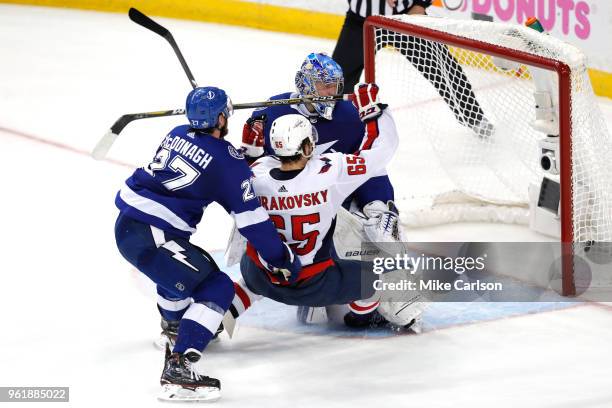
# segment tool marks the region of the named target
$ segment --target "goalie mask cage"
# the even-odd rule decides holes
[[[536,118],[534,73],[538,70],[551,78],[553,103],[557,109],[559,139],[558,175],[546,175],[560,185],[559,213],[562,266],[562,290],[564,295],[574,295],[574,253],[581,244],[612,241],[612,141],[596,102],[588,76],[584,55],[575,47],[528,27],[490,22],[404,15],[390,17],[374,16],[367,19],[364,26],[365,80],[380,85],[381,102],[390,103],[402,141],[402,162],[397,159],[391,164],[395,172],[403,175],[395,194],[401,203],[401,221],[409,227],[464,221],[482,221],[527,224],[529,219],[529,185],[540,186],[545,174],[540,165],[540,142],[548,136],[531,125]]]

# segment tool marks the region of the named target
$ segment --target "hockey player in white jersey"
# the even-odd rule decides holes
[[[254,300],[264,296],[286,304],[302,306],[322,306],[347,303],[367,298],[370,303],[377,296],[372,284],[377,278],[363,262],[339,259],[335,254],[332,241],[337,213],[348,196],[371,177],[380,174],[395,152],[399,142],[393,118],[384,105],[377,100],[378,87],[374,84],[361,84],[355,87],[354,102],[367,128],[361,145],[370,147],[355,154],[329,153],[313,156],[317,135],[316,130],[306,118],[297,114],[284,115],[274,120],[270,132],[270,141],[276,156],[259,158],[252,166],[254,191],[284,240],[299,258],[303,267],[299,274],[291,276],[288,281],[282,281],[266,271],[266,263],[248,243],[247,250],[241,261],[241,270],[244,280],[235,284],[237,294],[233,304],[233,313],[239,314],[248,308]],[[382,316],[397,326],[409,326],[420,314],[420,305],[415,304],[395,314],[400,308],[381,310]]]

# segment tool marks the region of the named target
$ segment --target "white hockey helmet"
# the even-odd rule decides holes
[[[303,143],[307,138],[312,145],[313,151],[318,138],[318,133],[307,118],[298,114],[288,114],[278,118],[272,123],[270,133],[270,142],[276,156],[281,157],[289,157],[301,154],[308,157],[313,154],[306,156],[302,150]]]

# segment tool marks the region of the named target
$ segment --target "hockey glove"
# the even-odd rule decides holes
[[[266,114],[261,115],[249,118],[244,125],[242,136],[242,146],[244,154],[250,158],[254,159],[264,155],[264,125],[266,118]]]
[[[375,200],[365,205],[363,209],[363,214],[368,218],[364,223],[364,232],[371,242],[377,243],[382,242],[403,242],[403,235],[399,220],[398,211],[393,201],[388,201],[386,204],[379,200]]]
[[[379,89],[377,85],[373,83],[365,84],[366,83],[361,83],[354,86],[354,93],[350,96],[354,106],[358,109],[360,120],[365,123],[375,119],[379,117],[387,106],[386,104],[379,103],[378,98],[378,93]]]
[[[270,265],[272,268],[272,273],[276,275],[279,280],[286,282],[290,284],[296,282],[299,277],[299,274],[302,268],[301,262],[298,256],[296,256],[286,243],[285,245],[287,251],[285,260],[284,264],[276,266]]]

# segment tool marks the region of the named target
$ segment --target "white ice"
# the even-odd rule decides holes
[[[114,243],[115,193],[134,167],[149,160],[162,135],[183,118],[142,120],[128,126],[110,153],[114,161],[96,162],[86,155],[101,135],[123,113],[182,107],[189,85],[170,48],[162,39],[131,23],[125,15],[81,11],[2,5],[0,11],[0,138],[2,157],[0,308],[0,386],[70,386],[70,404],[78,407],[155,406],[163,355],[151,345],[158,332],[159,319],[150,286],[119,256]],[[605,305],[592,303],[547,312],[433,330],[421,335],[378,338],[356,338],[264,328],[244,323],[233,341],[225,337],[207,350],[203,370],[223,382],[221,406],[324,407],[357,406],[466,407],[612,407],[612,309]],[[214,84],[226,89],[235,102],[255,101],[293,88],[293,71],[307,53],[314,50],[333,51],[332,41],[210,24],[161,19],[174,33],[200,85]],[[210,251],[224,248],[231,219],[218,207],[209,207],[195,240]],[[239,111],[231,121],[231,140],[237,142],[247,112]],[[434,229],[440,241],[457,234],[457,225],[450,230]],[[612,121],[612,102],[600,100],[609,125]],[[476,236],[481,225],[469,226]]]

